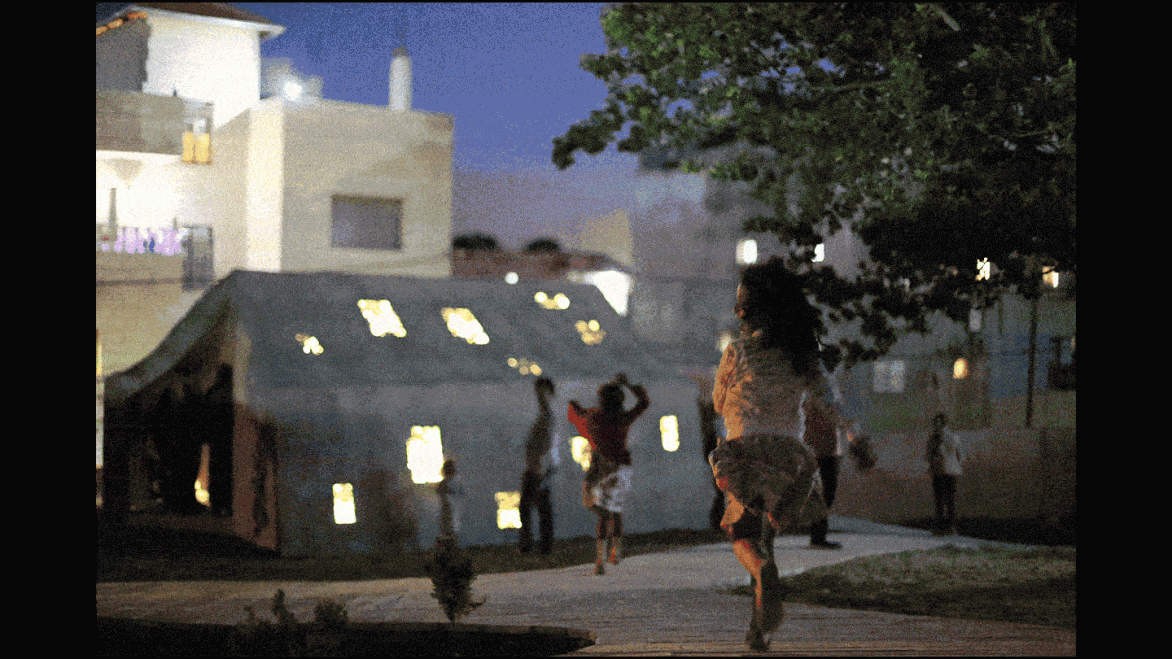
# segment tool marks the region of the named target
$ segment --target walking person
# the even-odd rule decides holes
[[[538,403],[538,415],[531,429],[526,445],[526,463],[522,478],[520,501],[519,505],[521,522],[519,534],[519,550],[525,554],[533,550],[533,537],[532,512],[536,509],[539,534],[538,552],[542,554],[551,554],[553,539],[553,516],[551,499],[550,480],[556,469],[556,454],[551,435],[552,418],[550,400],[555,394],[555,386],[550,378],[542,376],[535,380],[534,388]]]
[[[604,563],[608,550],[611,564],[616,566],[620,560],[622,537],[622,505],[630,489],[633,470],[631,456],[627,446],[627,435],[631,425],[649,408],[649,399],[643,386],[630,384],[621,372],[613,380],[598,388],[598,407],[584,408],[575,400],[569,402],[568,418],[588,441],[591,449],[591,458],[583,486],[583,503],[597,514],[595,575],[605,575]],[[636,405],[630,410],[624,411],[624,386],[636,396]]]
[[[745,641],[751,650],[768,650],[767,635],[779,626],[783,616],[783,593],[775,562],[761,544],[763,520],[778,533],[802,518],[822,519],[826,516],[825,503],[820,493],[817,456],[804,441],[804,400],[825,385],[818,359],[817,331],[820,324],[820,313],[808,302],[796,277],[787,271],[782,260],[775,257],[764,263],[744,268],[734,310],[743,323],[742,337],[730,343],[722,355],[713,390],[714,408],[724,419],[728,434],[708,456],[718,487],[726,493],[727,505],[721,525],[730,535],[735,556],[751,576],[754,584],[753,611]]]
[[[933,419],[933,430],[928,439],[925,458],[929,464],[933,487],[936,513],[934,535],[955,535],[957,479],[962,473],[962,464],[964,457],[960,439],[948,426],[948,416],[941,411]]]

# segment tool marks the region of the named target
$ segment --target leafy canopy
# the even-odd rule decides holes
[[[923,332],[933,311],[963,323],[972,308],[984,308],[1008,291],[1036,298],[1042,267],[1075,272],[1075,9],[1073,4],[793,3],[763,4],[634,3],[608,6],[601,17],[608,52],[583,56],[580,66],[608,84],[607,104],[554,140],[553,161],[561,170],[574,164],[574,153],[598,154],[613,142],[621,152],[667,151],[670,164],[741,184],[773,211],[744,221],[745,232],[772,232],[793,248],[787,260],[835,323],[856,321],[869,344],[843,339],[849,362],[881,356],[895,343],[897,327]],[[812,247],[846,226],[869,247],[869,258],[852,281],[812,264]],[[976,280],[980,259],[988,259],[996,268],[989,279]]]

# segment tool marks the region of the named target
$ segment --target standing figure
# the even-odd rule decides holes
[[[627,447],[627,436],[630,426],[650,405],[645,389],[640,385],[631,385],[621,372],[612,381],[601,386],[598,392],[599,402],[597,407],[584,408],[572,399],[569,403],[568,418],[588,441],[591,449],[591,461],[583,484],[583,503],[598,515],[596,539],[596,563],[595,574],[604,575],[604,559],[609,546],[610,563],[617,565],[621,554],[622,526],[622,504],[630,488],[633,470],[630,452]],[[624,385],[636,396],[637,404],[630,411],[624,411]]]
[[[728,434],[708,456],[718,486],[726,494],[727,504],[721,525],[730,535],[735,555],[754,581],[753,613],[745,641],[751,650],[768,650],[767,634],[778,627],[784,615],[782,586],[772,554],[761,545],[763,521],[778,533],[802,518],[825,519],[826,505],[821,495],[816,455],[805,442],[805,400],[826,385],[819,365],[817,333],[821,314],[807,301],[799,281],[786,268],[783,261],[775,256],[765,263],[744,268],[734,310],[742,322],[742,337],[730,343],[722,355],[713,390],[714,409],[724,418]]]
[[[934,533],[938,535],[955,535],[957,477],[962,474],[962,462],[964,458],[959,437],[948,428],[948,416],[941,411],[933,419],[933,431],[928,440],[925,457],[929,464],[934,491],[936,515]]]
[[[442,480],[436,485],[436,492],[440,501],[440,540],[448,539],[454,544],[460,527],[460,505],[459,500],[463,493],[463,489],[456,480],[457,475],[456,462],[452,459],[446,459],[442,465],[441,470]]]
[[[538,403],[538,416],[531,429],[526,445],[526,465],[522,477],[519,509],[521,521],[519,536],[520,551],[526,553],[533,550],[533,528],[531,524],[531,514],[533,507],[537,509],[540,538],[538,550],[542,554],[548,554],[552,551],[553,535],[553,517],[551,500],[550,479],[556,470],[551,435],[552,418],[550,400],[555,394],[555,387],[552,379],[542,376],[533,383]]]
[[[821,492],[827,511],[834,503],[842,457],[841,437],[845,436],[847,442],[854,445],[855,435],[851,429],[852,423],[843,417],[835,403],[830,389],[824,387],[813,391],[807,398],[803,410],[805,414],[805,428],[804,441],[813,451],[817,459]],[[841,549],[841,543],[828,540],[829,523],[827,515],[814,521],[810,528],[810,547],[818,549]]]

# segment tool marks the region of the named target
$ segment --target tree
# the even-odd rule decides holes
[[[454,238],[452,245],[454,249],[473,250],[495,250],[499,249],[498,244],[496,239],[490,235],[481,233],[474,233],[461,235]]]
[[[526,246],[525,251],[530,252],[560,252],[561,249],[558,241],[552,238],[539,238],[531,242]]]
[[[601,17],[608,52],[583,56],[581,66],[608,85],[606,105],[553,141],[553,161],[561,170],[572,165],[577,151],[596,155],[613,142],[621,152],[669,151],[668,164],[741,184],[774,212],[745,220],[744,231],[772,232],[793,249],[787,259],[834,324],[857,321],[863,341],[841,340],[848,362],[879,357],[895,343],[899,330],[927,331],[929,315],[938,312],[959,323],[1010,291],[1037,299],[1042,267],[1075,273],[1075,9],[1073,4],[900,3],[648,4],[608,5]],[[812,264],[812,247],[846,226],[869,247],[869,259],[853,282]],[[987,259],[997,268],[988,279],[976,279],[980,259]]]

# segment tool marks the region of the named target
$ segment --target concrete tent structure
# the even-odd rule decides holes
[[[630,432],[637,479],[624,521],[629,532],[706,527],[713,488],[701,446],[695,381],[644,350],[595,287],[564,282],[522,282],[511,286],[497,280],[422,279],[331,273],[267,273],[235,271],[206,293],[153,353],[130,369],[106,378],[106,509],[127,516],[150,500],[148,457],[155,450],[164,469],[164,497],[172,510],[191,512],[200,446],[208,445],[207,488],[222,531],[288,555],[371,553],[431,543],[439,529],[435,484],[418,482],[421,469],[408,464],[407,443],[425,428],[439,428],[443,457],[456,459],[462,488],[458,531],[461,544],[510,542],[512,532],[498,528],[497,494],[519,491],[525,439],[536,414],[533,364],[557,383],[555,442],[560,467],[554,479],[555,530],[561,538],[593,533],[594,517],[580,505],[581,467],[572,457],[573,426],[564,418],[568,399],[594,405],[597,387],[620,370],[647,387],[653,405]],[[352,496],[353,523],[335,517],[335,486]],[[661,433],[660,418],[676,417],[679,447]],[[445,321],[445,309],[468,309],[483,332],[466,320]]]

